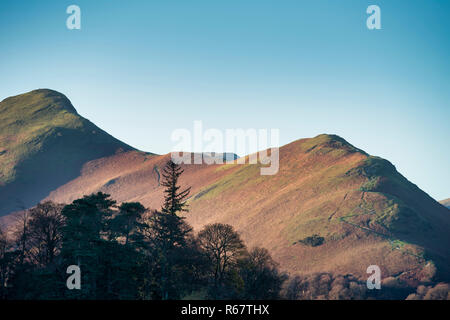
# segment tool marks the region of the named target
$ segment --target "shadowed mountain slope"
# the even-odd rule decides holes
[[[0,102],[0,215],[34,205],[43,198],[52,190],[79,176],[81,168],[86,162],[120,152],[133,150],[133,148],[119,141],[79,115],[68,99],[62,94],[55,91],[44,89],[39,89],[31,92],[8,98]]]

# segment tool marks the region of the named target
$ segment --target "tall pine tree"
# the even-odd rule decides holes
[[[180,186],[178,186],[178,180],[180,176],[184,171],[179,164],[177,164],[171,160],[169,160],[164,168],[162,173],[163,179],[162,186],[165,186],[164,194],[165,192],[164,203],[162,207],[162,212],[170,214],[175,215],[179,212],[188,212],[186,201],[191,189],[190,187],[180,192]]]
[[[152,271],[158,284],[153,296],[154,298],[166,300],[179,298],[182,293],[182,287],[185,271],[188,267],[183,259],[179,259],[187,249],[187,239],[192,238],[192,229],[178,213],[188,212],[186,201],[190,191],[190,187],[181,191],[177,181],[184,170],[177,164],[169,160],[163,170],[162,173],[163,180],[161,185],[165,187],[164,194],[164,202],[162,206],[161,212],[156,211],[152,212],[147,221],[149,246]]]

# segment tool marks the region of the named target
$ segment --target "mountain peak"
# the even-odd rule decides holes
[[[66,111],[74,114],[78,114],[69,99],[62,93],[49,89],[38,89],[25,93],[7,98],[0,102],[0,113],[12,113],[31,114],[44,111],[52,113],[60,111]]]
[[[357,148],[348,142],[343,138],[335,134],[320,134],[312,138],[308,138],[302,139],[295,141],[288,145],[290,145],[300,149],[300,152],[308,153],[313,152],[336,151],[341,151],[342,149],[346,153],[352,153],[357,152],[367,156],[369,155],[363,150]]]
[[[249,245],[267,247],[284,269],[295,274],[306,274],[314,272],[351,273],[365,280],[367,266],[373,264],[383,266],[385,277],[402,275],[413,281],[425,279],[424,265],[435,265],[441,274],[450,279],[450,248],[442,245],[450,242],[450,226],[449,211],[400,174],[388,160],[368,155],[336,134],[321,134],[316,137],[298,140],[280,148],[280,170],[276,175],[260,176],[259,165],[186,165],[179,184],[192,187],[192,196],[189,200],[191,214],[185,216],[196,230],[209,223],[219,222],[231,224],[242,233]],[[6,99],[0,103],[0,215],[32,206],[46,198],[61,203],[69,203],[85,194],[100,191],[110,194],[118,201],[139,201],[149,208],[158,208],[163,198],[163,189],[160,184],[160,172],[170,155],[152,156],[139,152],[114,138],[75,112],[69,100],[64,95],[52,90],[40,89],[22,95]],[[325,240],[322,244],[314,247],[304,245],[303,241],[316,234]],[[224,157],[222,153],[212,157]]]
[[[7,98],[0,102],[0,163],[0,213],[18,210],[22,206],[27,207],[34,204],[56,187],[76,177],[85,163],[92,160],[113,155],[119,152],[135,150],[132,147],[116,139],[77,113],[69,99],[61,93],[48,89],[38,89],[19,95]],[[21,195],[21,199],[14,199],[17,195]],[[37,193],[34,186],[40,186]]]

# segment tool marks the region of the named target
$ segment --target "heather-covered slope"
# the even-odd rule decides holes
[[[283,269],[295,274],[304,274],[316,272],[351,273],[367,280],[366,267],[374,264],[380,266],[383,278],[393,276],[414,284],[433,275],[436,268],[441,279],[450,280],[450,210],[438,203],[401,175],[389,161],[369,155],[337,136],[324,134],[313,138],[298,140],[280,148],[280,170],[275,176],[261,176],[259,165],[241,164],[207,165],[186,165],[180,182],[184,186],[192,186],[187,219],[197,231],[207,223],[220,222],[232,224],[241,234],[248,245],[267,247]],[[2,176],[3,185],[0,189],[0,206],[4,211],[13,212],[15,199],[20,199],[27,206],[45,198],[64,203],[93,192],[102,191],[110,194],[118,201],[139,201],[151,208],[160,208],[162,201],[162,188],[160,184],[160,172],[170,155],[158,156],[137,151],[113,138],[79,116],[64,96],[48,90],[37,90],[25,95],[6,99],[1,103],[0,116],[7,120],[0,125]],[[324,242],[316,246],[305,245],[305,239],[316,234]]]
[[[314,138],[299,140],[280,148],[280,171],[274,176],[260,176],[259,165],[186,165],[181,184],[192,186],[192,195],[189,201],[191,211],[186,217],[197,231],[207,223],[222,222],[234,225],[241,233],[248,244],[267,247],[281,264],[282,268],[293,273],[332,272],[343,274],[352,273],[364,278],[367,266],[374,264],[380,265],[384,276],[395,275],[412,282],[427,279],[437,265],[441,276],[448,278],[450,232],[450,212],[398,173],[388,161],[368,155],[339,137],[331,135],[321,135]],[[150,156],[137,152],[129,152],[89,162],[83,169],[81,176],[51,193],[50,199],[61,202],[68,202],[86,193],[102,190],[120,201],[139,201],[152,208],[158,208],[162,200],[162,188],[159,184],[159,171],[170,156]],[[315,234],[324,238],[324,244],[314,247],[305,245],[300,241]]]
[[[311,139],[303,139],[282,147],[280,151],[280,172],[273,176],[260,176],[258,167],[249,165],[241,166],[211,185],[207,186],[191,200],[192,215],[189,220],[195,227],[218,220],[235,225],[242,232],[249,243],[269,248],[283,267],[292,272],[305,273],[324,271],[343,273],[353,273],[364,277],[367,266],[374,264],[380,265],[384,275],[401,275],[405,278],[417,279],[426,278],[435,263],[445,278],[449,276],[450,211],[442,206],[397,172],[392,164],[385,160],[368,155],[352,146],[340,137],[329,135],[321,135]],[[315,234],[324,238],[324,244],[316,247],[308,246],[299,241]],[[226,170],[227,165],[216,170]]]
[[[0,215],[34,205],[43,198],[52,190],[77,177],[80,173],[80,169],[86,162],[123,151],[134,150],[131,147],[119,141],[79,115],[68,99],[62,94],[55,91],[44,89],[39,89],[31,92],[8,98],[0,102]]]

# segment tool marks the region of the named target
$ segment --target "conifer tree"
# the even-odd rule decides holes
[[[135,241],[139,238],[138,229],[142,221],[143,215],[147,210],[141,203],[137,202],[124,202],[119,206],[119,210],[118,212],[111,221],[110,225],[111,231],[111,235],[113,239],[121,238],[122,242],[127,246],[131,241]]]
[[[180,187],[178,184],[178,180],[180,176],[184,171],[179,164],[177,164],[171,160],[169,160],[164,168],[162,173],[163,179],[161,185],[165,187],[164,194],[165,192],[164,203],[162,207],[162,212],[170,214],[175,215],[180,212],[188,212],[186,201],[191,189],[190,187],[180,192]]]
[[[188,248],[187,240],[191,235],[192,229],[178,213],[188,212],[186,201],[190,191],[190,187],[180,191],[181,187],[178,184],[179,177],[184,171],[179,165],[169,160],[163,170],[162,173],[163,180],[161,184],[165,188],[164,193],[164,201],[161,211],[153,211],[147,220],[148,231],[147,232],[152,263],[154,276],[158,285],[155,292],[154,297],[165,300],[170,299],[179,298],[183,280],[183,275],[188,267],[183,259],[179,259]]]
[[[68,205],[62,210],[62,214],[65,218],[66,224],[63,229],[63,243],[61,251],[65,264],[70,265],[78,265],[82,271],[82,287],[80,292],[75,294],[79,297],[86,299],[91,299],[102,298],[99,293],[107,291],[107,288],[101,287],[99,279],[107,272],[104,259],[105,246],[107,245],[105,238],[109,237],[108,230],[108,220],[112,214],[112,208],[116,202],[110,199],[108,194],[99,192],[74,201],[72,204]]]

